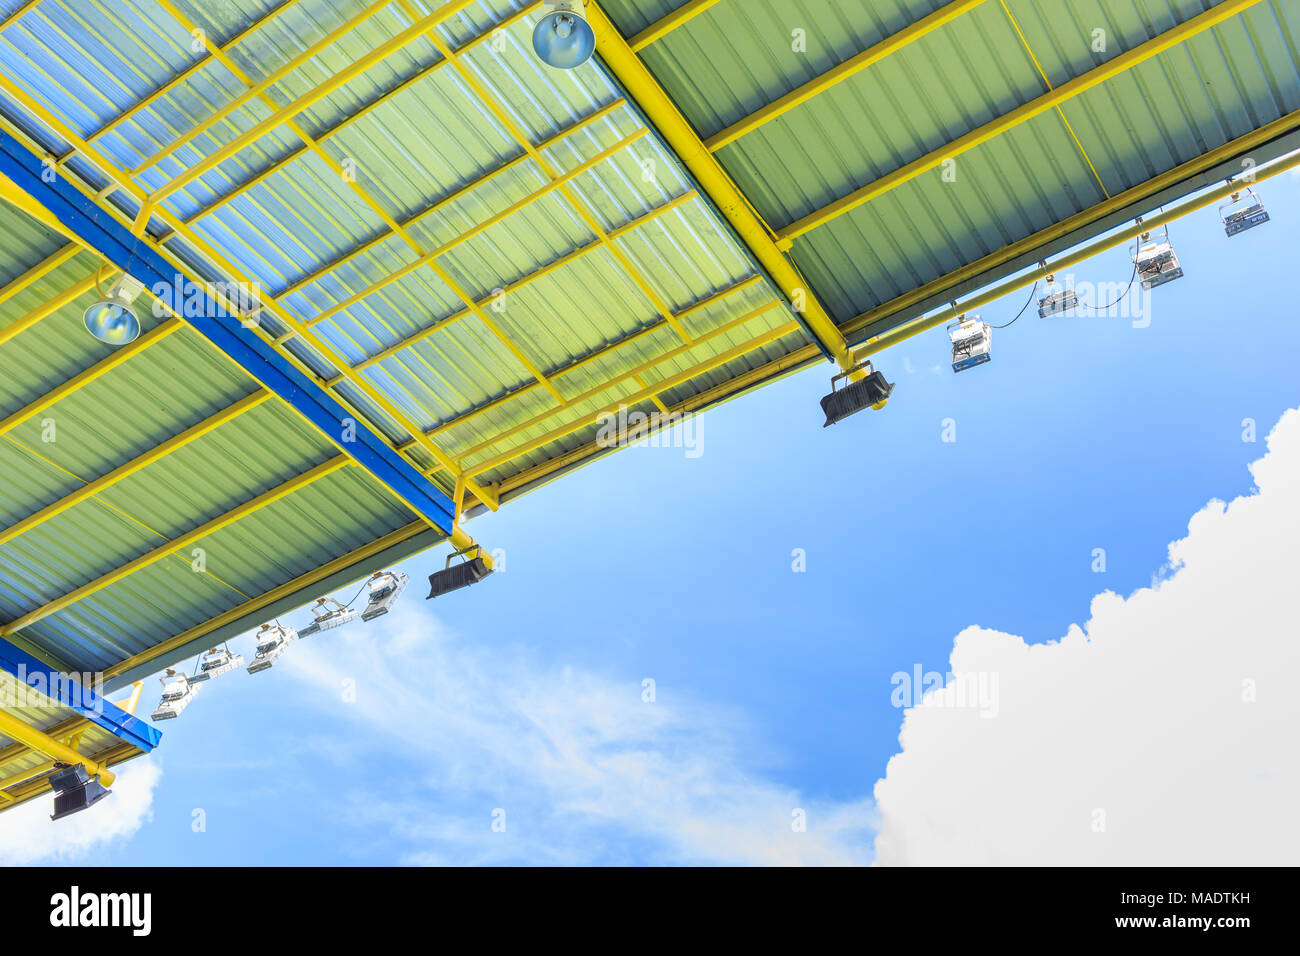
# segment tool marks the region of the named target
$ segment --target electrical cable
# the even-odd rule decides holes
[[[363,582],[359,590],[354,596],[344,607],[347,608],[351,608],[361,594],[366,588],[368,582]]]
[[[1105,311],[1117,305],[1128,295],[1132,288],[1136,278],[1137,272],[1137,264],[1135,262],[1130,280],[1123,293],[1113,301],[1103,306],[1098,307],[1079,302],[1080,306],[1091,311]]]
[[[1011,321],[1002,325],[990,325],[990,329],[1004,329],[1015,323],[1024,313],[1034,298],[1038,285],[1037,279],[1032,287],[1028,298],[1023,307]]]

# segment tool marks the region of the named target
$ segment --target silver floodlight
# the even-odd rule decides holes
[[[954,374],[991,361],[991,326],[981,321],[978,315],[967,316],[963,314],[946,327],[952,348],[952,366]]]
[[[298,638],[295,628],[269,624],[263,624],[257,636],[256,654],[252,662],[246,669],[250,675],[269,669],[284,653],[290,643]]]
[[[1232,193],[1229,202],[1219,207],[1219,211],[1227,236],[1231,237],[1268,221],[1270,216],[1252,189],[1247,187],[1244,198],[1240,191]]]
[[[1169,240],[1168,226],[1165,226],[1162,237],[1153,241],[1149,232],[1142,233],[1135,245],[1132,255],[1137,275],[1143,288],[1149,290],[1172,281],[1183,276],[1183,270]]]
[[[1077,293],[1068,282],[1058,284],[1054,275],[1048,273],[1044,293],[1038,300],[1038,313],[1041,318],[1066,314],[1077,308],[1079,301]]]
[[[357,611],[342,604],[333,598],[320,597],[311,609],[314,619],[312,623],[298,633],[299,638],[318,632],[335,628],[354,620],[358,615]]]
[[[144,284],[128,274],[123,274],[103,298],[87,308],[83,314],[83,321],[87,330],[99,340],[113,346],[125,345],[137,338],[141,330],[141,322],[131,306],[144,288]]]
[[[158,721],[177,718],[195,697],[200,685],[191,682],[189,677],[168,668],[160,681],[164,687],[159,704],[151,716],[152,721]]]
[[[244,665],[244,659],[242,655],[233,654],[227,647],[209,649],[201,658],[198,672],[189,678],[191,683],[204,682]]]
[[[383,571],[374,573],[369,582],[368,602],[361,615],[363,621],[371,620],[387,613],[409,584],[409,576],[403,573],[390,571]]]

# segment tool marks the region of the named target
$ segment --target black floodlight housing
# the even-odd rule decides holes
[[[821,399],[821,407],[826,416],[823,428],[834,424],[853,414],[869,407],[878,410],[884,406],[895,385],[886,381],[882,373],[875,370],[870,362],[864,362],[847,371],[833,377],[831,381],[832,392]],[[836,388],[837,383],[864,368],[870,370],[866,376],[840,389]]]
[[[54,810],[50,820],[57,820],[88,808],[112,792],[100,784],[98,775],[89,778],[83,765],[56,764],[56,769],[48,778],[52,789],[55,793]]]
[[[448,556],[445,568],[429,576],[430,592],[425,600],[431,599],[476,583],[492,573],[492,569],[488,567],[476,545],[466,551],[454,552]],[[475,551],[475,556],[472,560],[465,557],[469,550]],[[461,563],[452,565],[453,558],[458,557],[465,559]]]

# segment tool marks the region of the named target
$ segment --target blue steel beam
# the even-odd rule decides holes
[[[5,640],[0,639],[0,669],[11,674],[18,683],[34,689],[55,700],[61,708],[74,712],[113,734],[117,738],[145,753],[152,751],[160,742],[162,734],[146,722],[124,711],[96,692],[86,675],[66,675]]]
[[[318,429],[415,512],[446,534],[452,533],[455,503],[373,430],[239,321],[223,316],[226,310],[203,288],[204,315],[180,317],[269,390],[304,415]],[[0,171],[32,197],[87,246],[170,303],[192,301],[188,289],[175,289],[176,269],[146,243],[60,177],[45,182],[41,161],[8,133],[0,129]],[[343,441],[343,436],[354,429],[355,440]]]

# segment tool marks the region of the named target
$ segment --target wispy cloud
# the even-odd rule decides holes
[[[355,630],[329,645],[300,645],[285,669],[303,683],[303,699],[350,722],[358,731],[347,744],[369,749],[368,761],[384,753],[401,755],[383,790],[354,790],[345,817],[360,827],[384,830],[404,847],[400,860],[410,863],[608,863],[654,861],[666,863],[844,864],[868,862],[873,819],[869,802],[843,805],[812,801],[756,772],[746,754],[751,735],[739,714],[674,693],[646,703],[641,684],[577,669],[544,666],[525,648],[480,649],[445,631],[431,615],[408,608],[392,618],[379,641],[374,630]],[[354,703],[341,699],[346,680],[356,687]],[[493,832],[494,810],[505,825],[504,832]],[[806,831],[791,824],[806,818]]]

